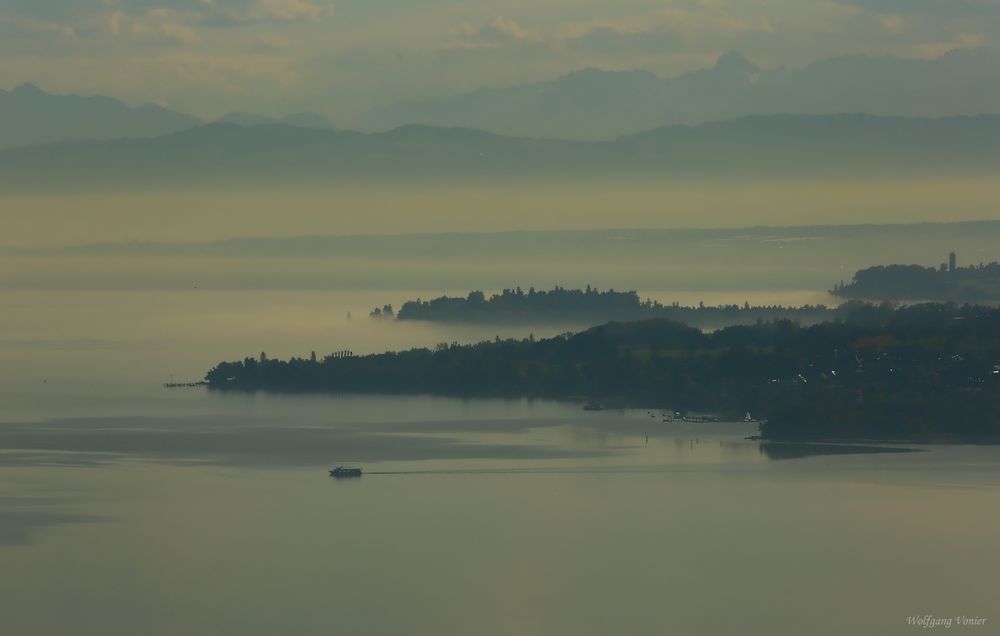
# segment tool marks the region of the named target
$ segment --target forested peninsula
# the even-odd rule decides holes
[[[423,393],[459,396],[540,397],[597,401],[606,405],[708,411],[734,417],[750,411],[762,418],[760,436],[776,440],[859,440],[1000,442],[1000,310],[989,307],[924,304],[905,307],[855,305],[841,318],[806,327],[787,320],[724,328],[711,334],[664,318],[609,324],[549,339],[499,339],[479,343],[358,356],[344,355],[276,360],[265,355],[219,364],[206,374],[207,384],[216,390]]]
[[[994,262],[966,267],[956,267],[953,254],[949,262],[936,268],[917,265],[894,265],[870,267],[857,272],[850,283],[836,286],[831,292],[844,298],[876,300],[971,302],[1000,301],[1000,264]]]
[[[737,305],[707,306],[703,304],[693,307],[676,304],[666,305],[650,299],[642,300],[636,291],[597,290],[588,285],[585,289],[568,289],[557,286],[550,290],[512,288],[487,296],[481,291],[470,292],[465,298],[444,296],[429,300],[414,300],[404,303],[396,313],[390,304],[374,309],[370,315],[375,318],[395,318],[399,320],[499,324],[599,324],[612,321],[634,321],[655,318],[665,318],[696,327],[712,328],[780,319],[788,319],[810,324],[834,319],[848,310],[820,305],[806,305],[802,307]]]

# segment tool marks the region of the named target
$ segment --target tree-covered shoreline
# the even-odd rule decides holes
[[[666,305],[651,299],[643,300],[636,291],[597,290],[588,285],[585,289],[568,289],[558,286],[550,290],[512,288],[487,296],[483,291],[474,291],[463,297],[443,296],[429,300],[418,299],[405,302],[395,313],[390,304],[373,310],[371,316],[377,318],[395,318],[402,321],[421,321],[488,324],[600,324],[613,321],[635,321],[658,318],[673,320],[687,325],[712,329],[733,325],[788,319],[810,324],[834,319],[846,313],[848,308],[808,305],[796,307],[778,305],[753,306],[749,303],[714,306],[683,306],[678,303]]]
[[[280,360],[261,357],[221,363],[205,375],[213,390],[420,393],[460,396],[539,397],[598,401],[610,405],[709,411],[735,417],[749,411],[765,419],[760,434],[767,439],[861,439],[1000,442],[1000,310],[982,307],[928,304],[900,308],[857,305],[845,319],[804,327],[787,320],[732,327],[709,333],[664,319],[607,324],[581,332],[545,339],[509,339],[369,355]]]
[[[870,267],[856,272],[851,282],[834,287],[831,293],[844,298],[871,300],[915,300],[953,302],[973,302],[1000,301],[1000,264],[992,262],[968,267],[956,267],[952,264],[942,264],[936,268],[917,265],[894,265]]]

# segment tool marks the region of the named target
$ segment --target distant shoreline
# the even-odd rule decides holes
[[[1000,302],[1000,263],[994,261],[966,267],[957,267],[956,256],[954,252],[949,257],[949,261],[935,268],[916,265],[894,265],[870,267],[856,272],[850,283],[836,286],[830,293],[845,298],[868,300],[901,300],[909,298],[919,298],[934,302]]]
[[[692,326],[715,329],[735,325],[749,325],[777,320],[794,320],[802,324],[813,324],[842,318],[854,310],[850,302],[836,308],[820,305],[788,306],[743,304],[683,306],[676,302],[667,306],[651,299],[642,300],[636,291],[597,290],[588,285],[585,289],[568,289],[557,286],[550,290],[505,289],[488,297],[481,291],[473,291],[464,297],[443,296],[426,301],[418,299],[407,301],[397,311],[389,304],[374,308],[370,314],[372,319],[424,322],[508,325],[513,324],[570,324],[593,325],[616,321],[624,322],[653,319],[668,319]]]
[[[610,407],[639,407],[715,413],[732,418],[749,411],[761,419],[760,437],[772,440],[868,439],[919,441],[959,440],[991,443],[1000,441],[1000,309],[927,304],[910,307],[858,306],[841,320],[804,327],[786,320],[730,327],[709,333],[665,319],[609,324],[549,339],[493,340],[471,345],[441,344],[434,350],[420,349],[363,356],[346,355],[275,360],[265,356],[218,364],[206,374],[210,390],[341,393],[422,394],[462,397],[584,399]]]

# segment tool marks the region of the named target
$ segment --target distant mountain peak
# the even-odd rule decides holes
[[[264,125],[276,123],[275,119],[270,117],[244,112],[229,112],[215,121],[218,123],[224,123],[233,124],[241,126],[251,126]]]
[[[760,69],[751,62],[741,53],[737,51],[729,51],[720,56],[713,67],[713,70],[734,73],[751,73],[756,72]]]
[[[570,72],[552,81],[558,82],[561,81],[572,81],[580,79],[593,79],[605,77],[623,77],[646,78],[654,80],[660,79],[651,72],[642,69],[620,70],[610,70],[593,67],[585,67],[585,68]]]
[[[0,91],[0,148],[6,148],[85,139],[109,139],[125,137],[154,137],[199,125],[201,121],[195,117],[148,104],[133,108],[118,99],[99,95],[85,96],[70,94],[52,94],[27,81],[8,92]]]
[[[280,120],[285,124],[309,128],[325,129],[334,127],[330,120],[323,114],[312,112],[301,112],[287,115]]]
[[[15,88],[12,93],[20,96],[41,95],[49,95],[47,93],[36,85],[30,82],[25,82]]]
[[[215,120],[220,123],[234,124],[240,126],[249,127],[280,124],[305,128],[332,129],[333,125],[325,116],[317,113],[308,112],[296,113],[279,118],[243,112],[231,112]]]

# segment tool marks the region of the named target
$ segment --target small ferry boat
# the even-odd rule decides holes
[[[337,466],[329,471],[330,476],[338,478],[362,477],[362,469],[342,466]]]

